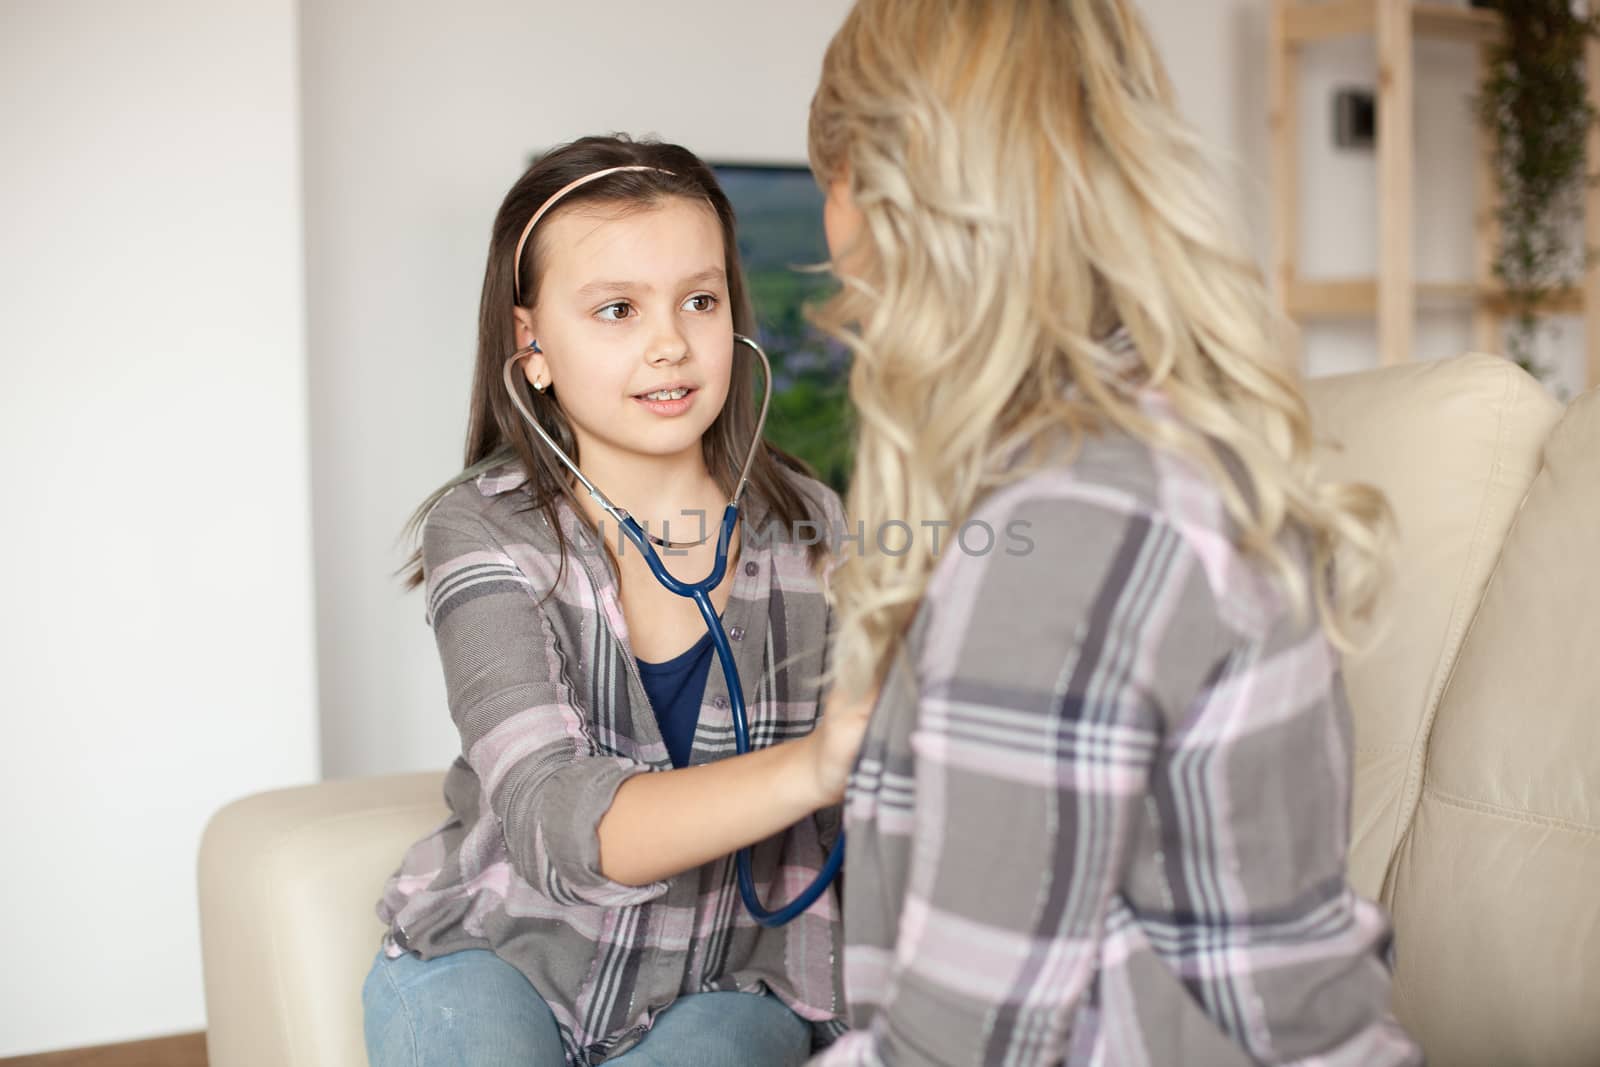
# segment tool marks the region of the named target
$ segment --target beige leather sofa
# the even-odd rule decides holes
[[[1330,473],[1374,482],[1390,495],[1402,533],[1387,636],[1347,669],[1358,726],[1352,874],[1357,887],[1389,907],[1397,927],[1396,1010],[1438,1067],[1556,1067],[1600,1063],[1600,393],[1585,394],[1565,410],[1522,372],[1496,357],[1470,356],[1313,382],[1310,392]],[[363,1063],[359,987],[380,935],[372,904],[404,848],[442,817],[438,774],[336,782],[249,797],[218,812],[205,834],[199,862],[210,1059],[214,1067],[328,1067]]]

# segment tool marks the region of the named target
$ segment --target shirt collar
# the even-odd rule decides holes
[[[478,490],[484,497],[494,497],[516,490],[528,480],[520,460],[513,458],[500,465],[483,472],[473,479]],[[762,494],[752,486],[747,486],[740,507],[740,522],[748,528],[760,529],[770,513],[770,509]],[[561,500],[563,526],[569,533],[575,530],[571,520],[576,518],[569,501]],[[707,517],[708,527],[721,523],[721,512]]]

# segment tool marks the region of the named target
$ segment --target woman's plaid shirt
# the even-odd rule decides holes
[[[846,797],[845,982],[853,1029],[818,1059],[818,1065],[1159,1067],[1270,1064],[1377,1067],[1420,1063],[1420,1053],[1390,1017],[1389,925],[1378,907],[1354,894],[1346,879],[1353,732],[1336,654],[1313,621],[1296,619],[1260,567],[1236,550],[1216,486],[1193,466],[1110,432],[987,497],[972,519],[998,534],[987,553],[952,549],[941,557],[903,651],[887,678]],[[1145,415],[1169,417],[1158,395],[1144,394]],[[965,542],[974,549],[987,541],[978,527]]]

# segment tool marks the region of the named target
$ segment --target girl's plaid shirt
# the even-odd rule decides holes
[[[422,534],[428,617],[436,637],[461,748],[444,781],[450,818],[408,851],[377,906],[390,956],[409,950],[428,958],[467,948],[490,948],[524,973],[558,1019],[570,1064],[593,1064],[627,1049],[677,996],[709,990],[767,990],[813,1024],[819,1046],[842,1031],[837,975],[840,923],[833,890],[787,927],[769,930],[753,924],[740,901],[731,860],[718,861],[663,882],[635,888],[608,880],[600,871],[596,828],[624,779],[672,768],[638,673],[612,567],[567,504],[559,513],[570,550],[563,569],[553,532],[521,487],[522,469],[507,465],[452,490],[429,515]],[[768,525],[764,503],[750,493],[742,516],[741,549],[723,618],[747,694],[751,744],[757,748],[808,733],[819,714],[830,621],[820,576],[808,563],[805,547]],[[756,885],[764,900],[787,899],[815,877],[838,830],[838,809],[829,809],[754,848]],[[725,678],[710,671],[690,764],[723,758],[735,752]],[[793,480],[829,524],[842,524],[842,509],[833,491],[796,473]]]

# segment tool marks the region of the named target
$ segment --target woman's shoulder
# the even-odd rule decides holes
[[[1139,682],[1159,695],[1163,706],[1181,706],[1234,637],[1233,610],[1220,602],[1227,574],[1212,575],[1210,562],[1224,545],[1184,517],[1194,503],[1179,498],[1200,486],[1173,482],[1162,457],[1127,435],[1110,433],[1081,439],[1075,448],[1039,458],[985,495],[960,524],[947,532],[912,633],[919,677],[961,687],[1000,681],[1046,691],[1059,680],[1065,656],[1077,657],[1085,678],[1099,669],[1095,664],[1137,663],[1146,674]]]
[[[1164,522],[1174,519],[1171,485],[1163,482],[1188,473],[1175,470],[1158,451],[1133,436],[1114,429],[1068,438],[1065,434],[1038,442],[1032,450],[1018,457],[1003,481],[978,501],[971,521],[1002,522],[1020,512],[1040,512],[1057,516],[1057,521],[1070,523],[1088,514],[1110,512],[1131,520]],[[1203,486],[1187,486],[1183,489],[1205,491]]]
[[[1187,561],[1201,574],[1212,606],[1235,625],[1250,629],[1278,614],[1279,599],[1263,567],[1242,550],[1218,477],[1193,457],[1113,429],[1050,447],[1025,473],[986,496],[973,515],[1032,547],[1041,560],[1084,566],[1098,558],[1105,568],[1137,565],[1136,559],[1121,559],[1139,545],[1156,546]]]

